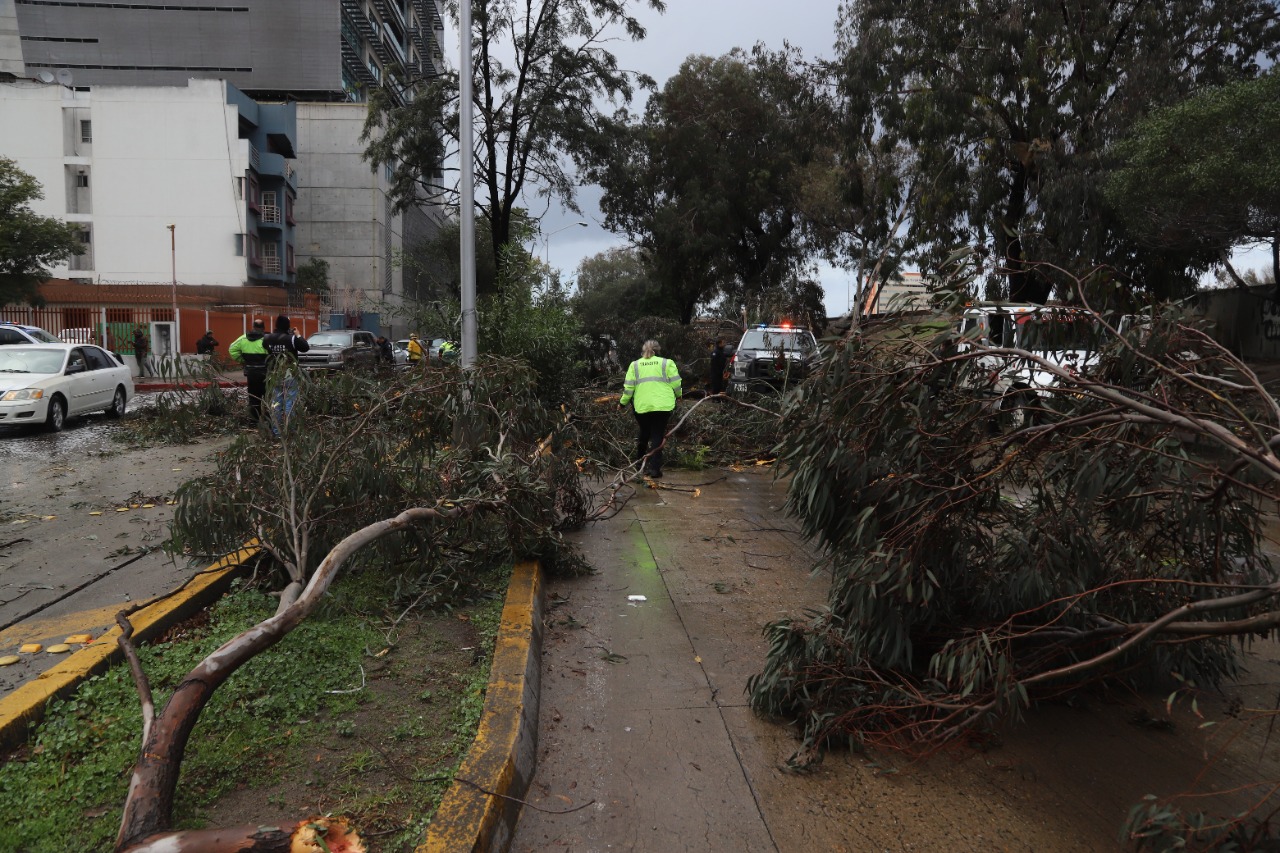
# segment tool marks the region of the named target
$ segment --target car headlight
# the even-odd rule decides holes
[[[343,355],[340,353],[331,353],[329,356],[329,361],[332,362],[339,362],[339,363],[343,361]]]
[[[44,393],[43,389],[21,389],[6,392],[1,399],[6,402],[43,399]]]

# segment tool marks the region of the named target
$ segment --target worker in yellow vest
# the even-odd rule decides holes
[[[636,462],[643,466],[647,475],[653,478],[662,478],[663,448],[668,420],[681,393],[681,380],[678,368],[674,361],[660,357],[660,346],[656,340],[648,340],[643,344],[641,358],[631,363],[626,374],[620,405],[626,407],[629,403],[633,406],[638,428]]]
[[[406,347],[408,363],[412,366],[416,367],[422,365],[424,361],[424,350],[416,333],[411,333]]]

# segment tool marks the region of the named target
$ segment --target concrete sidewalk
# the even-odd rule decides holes
[[[762,851],[779,849],[739,752],[739,741],[760,726],[746,706],[744,684],[763,659],[765,649],[759,626],[792,610],[792,602],[821,600],[826,581],[809,577],[811,559],[778,510],[785,492],[766,473],[673,472],[662,483],[687,491],[642,489],[617,517],[580,533],[577,542],[598,573],[588,578],[550,583],[541,700],[539,764],[512,850],[711,850]]]

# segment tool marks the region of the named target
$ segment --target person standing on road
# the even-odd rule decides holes
[[[273,430],[277,419],[288,415],[291,410],[298,393],[296,378],[292,369],[297,364],[297,354],[309,352],[309,342],[292,327],[290,318],[281,314],[276,318],[273,332],[264,337],[263,346],[266,351],[268,373],[284,365],[285,369],[278,377],[278,382],[272,402],[273,416]]]
[[[267,352],[263,343],[265,336],[265,322],[260,319],[254,319],[251,330],[234,341],[229,348],[230,357],[243,366],[247,382],[248,405],[250,421],[256,424],[260,416],[262,398],[265,393],[267,369]]]
[[[626,374],[623,393],[619,401],[621,406],[633,405],[638,431],[636,460],[638,464],[645,464],[645,473],[652,478],[662,478],[663,452],[667,423],[681,393],[681,380],[678,368],[674,361],[660,357],[660,346],[656,340],[648,340],[643,344],[641,358],[631,363]]]
[[[220,344],[214,337],[213,332],[209,329],[196,343],[196,351],[197,355],[203,356],[207,359],[212,357],[216,348]]]
[[[135,329],[133,335],[133,347],[135,356],[138,366],[139,378],[145,378],[147,374],[147,358],[149,350],[149,342],[142,326],[138,325]]]
[[[724,393],[728,359],[724,338],[718,338],[711,352],[710,361],[709,390],[711,394]]]
[[[417,367],[421,366],[424,361],[424,349],[416,333],[411,333],[409,339],[406,349],[408,362],[410,366]]]

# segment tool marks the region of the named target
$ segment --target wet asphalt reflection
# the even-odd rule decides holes
[[[138,411],[154,404],[156,393],[143,393],[131,399],[123,421],[114,420],[100,413],[68,418],[63,430],[57,433],[49,432],[44,424],[0,425],[0,462],[12,470],[12,466],[25,464],[40,465],[55,457],[75,454],[86,456],[103,453],[120,447],[115,437],[121,426]]]

